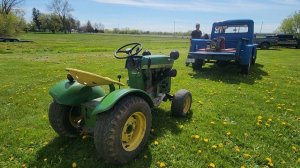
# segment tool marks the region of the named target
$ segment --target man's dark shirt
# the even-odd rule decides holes
[[[193,39],[200,39],[202,37],[202,33],[199,29],[199,31],[195,30],[193,32],[192,30],[191,37]]]

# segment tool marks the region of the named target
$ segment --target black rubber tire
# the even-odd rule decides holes
[[[78,137],[80,132],[79,131],[80,128],[78,127],[73,126],[70,120],[70,116],[72,115],[76,116],[81,115],[77,113],[79,112],[74,110],[78,109],[77,108],[70,106],[63,105],[59,104],[56,102],[52,102],[50,105],[49,109],[49,113],[48,115],[50,124],[56,133],[57,132],[60,136],[71,137]]]
[[[229,64],[229,61],[217,61],[216,64],[218,67],[224,67]]]
[[[241,73],[247,75],[249,74],[251,66],[251,62],[247,65],[241,65]]]
[[[195,59],[195,61],[193,64],[192,62],[192,66],[193,70],[201,70],[203,65],[204,65],[204,60],[200,59]]]
[[[260,48],[263,49],[269,49],[270,47],[270,43],[266,42],[264,42],[260,44]]]
[[[192,101],[192,97],[191,93],[188,90],[182,89],[175,93],[175,94],[172,101],[171,108],[171,114],[176,117],[185,117],[188,113],[190,110]],[[186,108],[185,104],[186,105],[188,106]],[[187,102],[189,104],[186,104]]]
[[[127,96],[129,97],[122,98],[112,109],[108,111],[98,115],[95,128],[94,135],[94,142],[98,153],[107,161],[116,164],[124,164],[128,162],[137,156],[146,144],[149,136],[152,123],[152,117],[151,110],[147,102],[143,99],[139,97],[133,96]],[[130,151],[125,150],[122,144],[122,131],[127,119],[136,112],[141,112],[145,116],[146,122],[146,127],[144,135],[140,143],[134,150]]]
[[[256,61],[257,55],[257,50],[255,50],[252,56],[251,65],[254,65]]]

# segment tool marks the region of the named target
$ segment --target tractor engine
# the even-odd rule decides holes
[[[134,88],[143,90],[153,97],[157,97],[161,94],[169,93],[171,89],[171,77],[175,77],[177,75],[177,71],[174,69],[172,69],[173,64],[175,59],[179,58],[179,53],[176,51],[172,51],[169,57],[162,55],[152,55],[136,56],[127,58],[126,63],[126,69],[128,69],[128,78],[129,76],[128,85],[132,88]]]

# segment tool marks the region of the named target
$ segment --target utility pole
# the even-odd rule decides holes
[[[175,32],[176,28],[176,24],[174,20],[174,38],[176,36]]]
[[[262,21],[260,30],[260,34],[261,34],[263,23],[263,21]]]

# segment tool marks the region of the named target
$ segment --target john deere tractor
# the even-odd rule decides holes
[[[88,72],[76,69],[67,68],[67,79],[59,82],[51,88],[50,93],[53,99],[49,109],[49,120],[52,127],[59,135],[67,137],[76,137],[85,134],[93,134],[94,138],[94,142],[99,155],[109,162],[120,164],[126,163],[137,156],[147,142],[151,130],[152,116],[151,109],[160,105],[162,101],[172,100],[171,109],[171,114],[178,117],[183,117],[187,115],[191,108],[192,98],[191,94],[188,90],[182,89],[178,91],[175,95],[170,94],[171,84],[171,78],[176,76],[177,72],[173,67],[174,60],[178,59],[179,55],[178,51],[171,51],[170,56],[160,55],[153,55],[148,51],[144,51],[140,56],[139,54],[142,50],[142,45],[139,43],[130,43],[117,49],[114,54],[115,58],[126,60],[125,66],[128,71],[128,88],[124,88],[119,86],[126,86],[120,80],[121,76],[118,76],[119,80],[115,80]],[[108,93],[100,86],[108,85]]]

